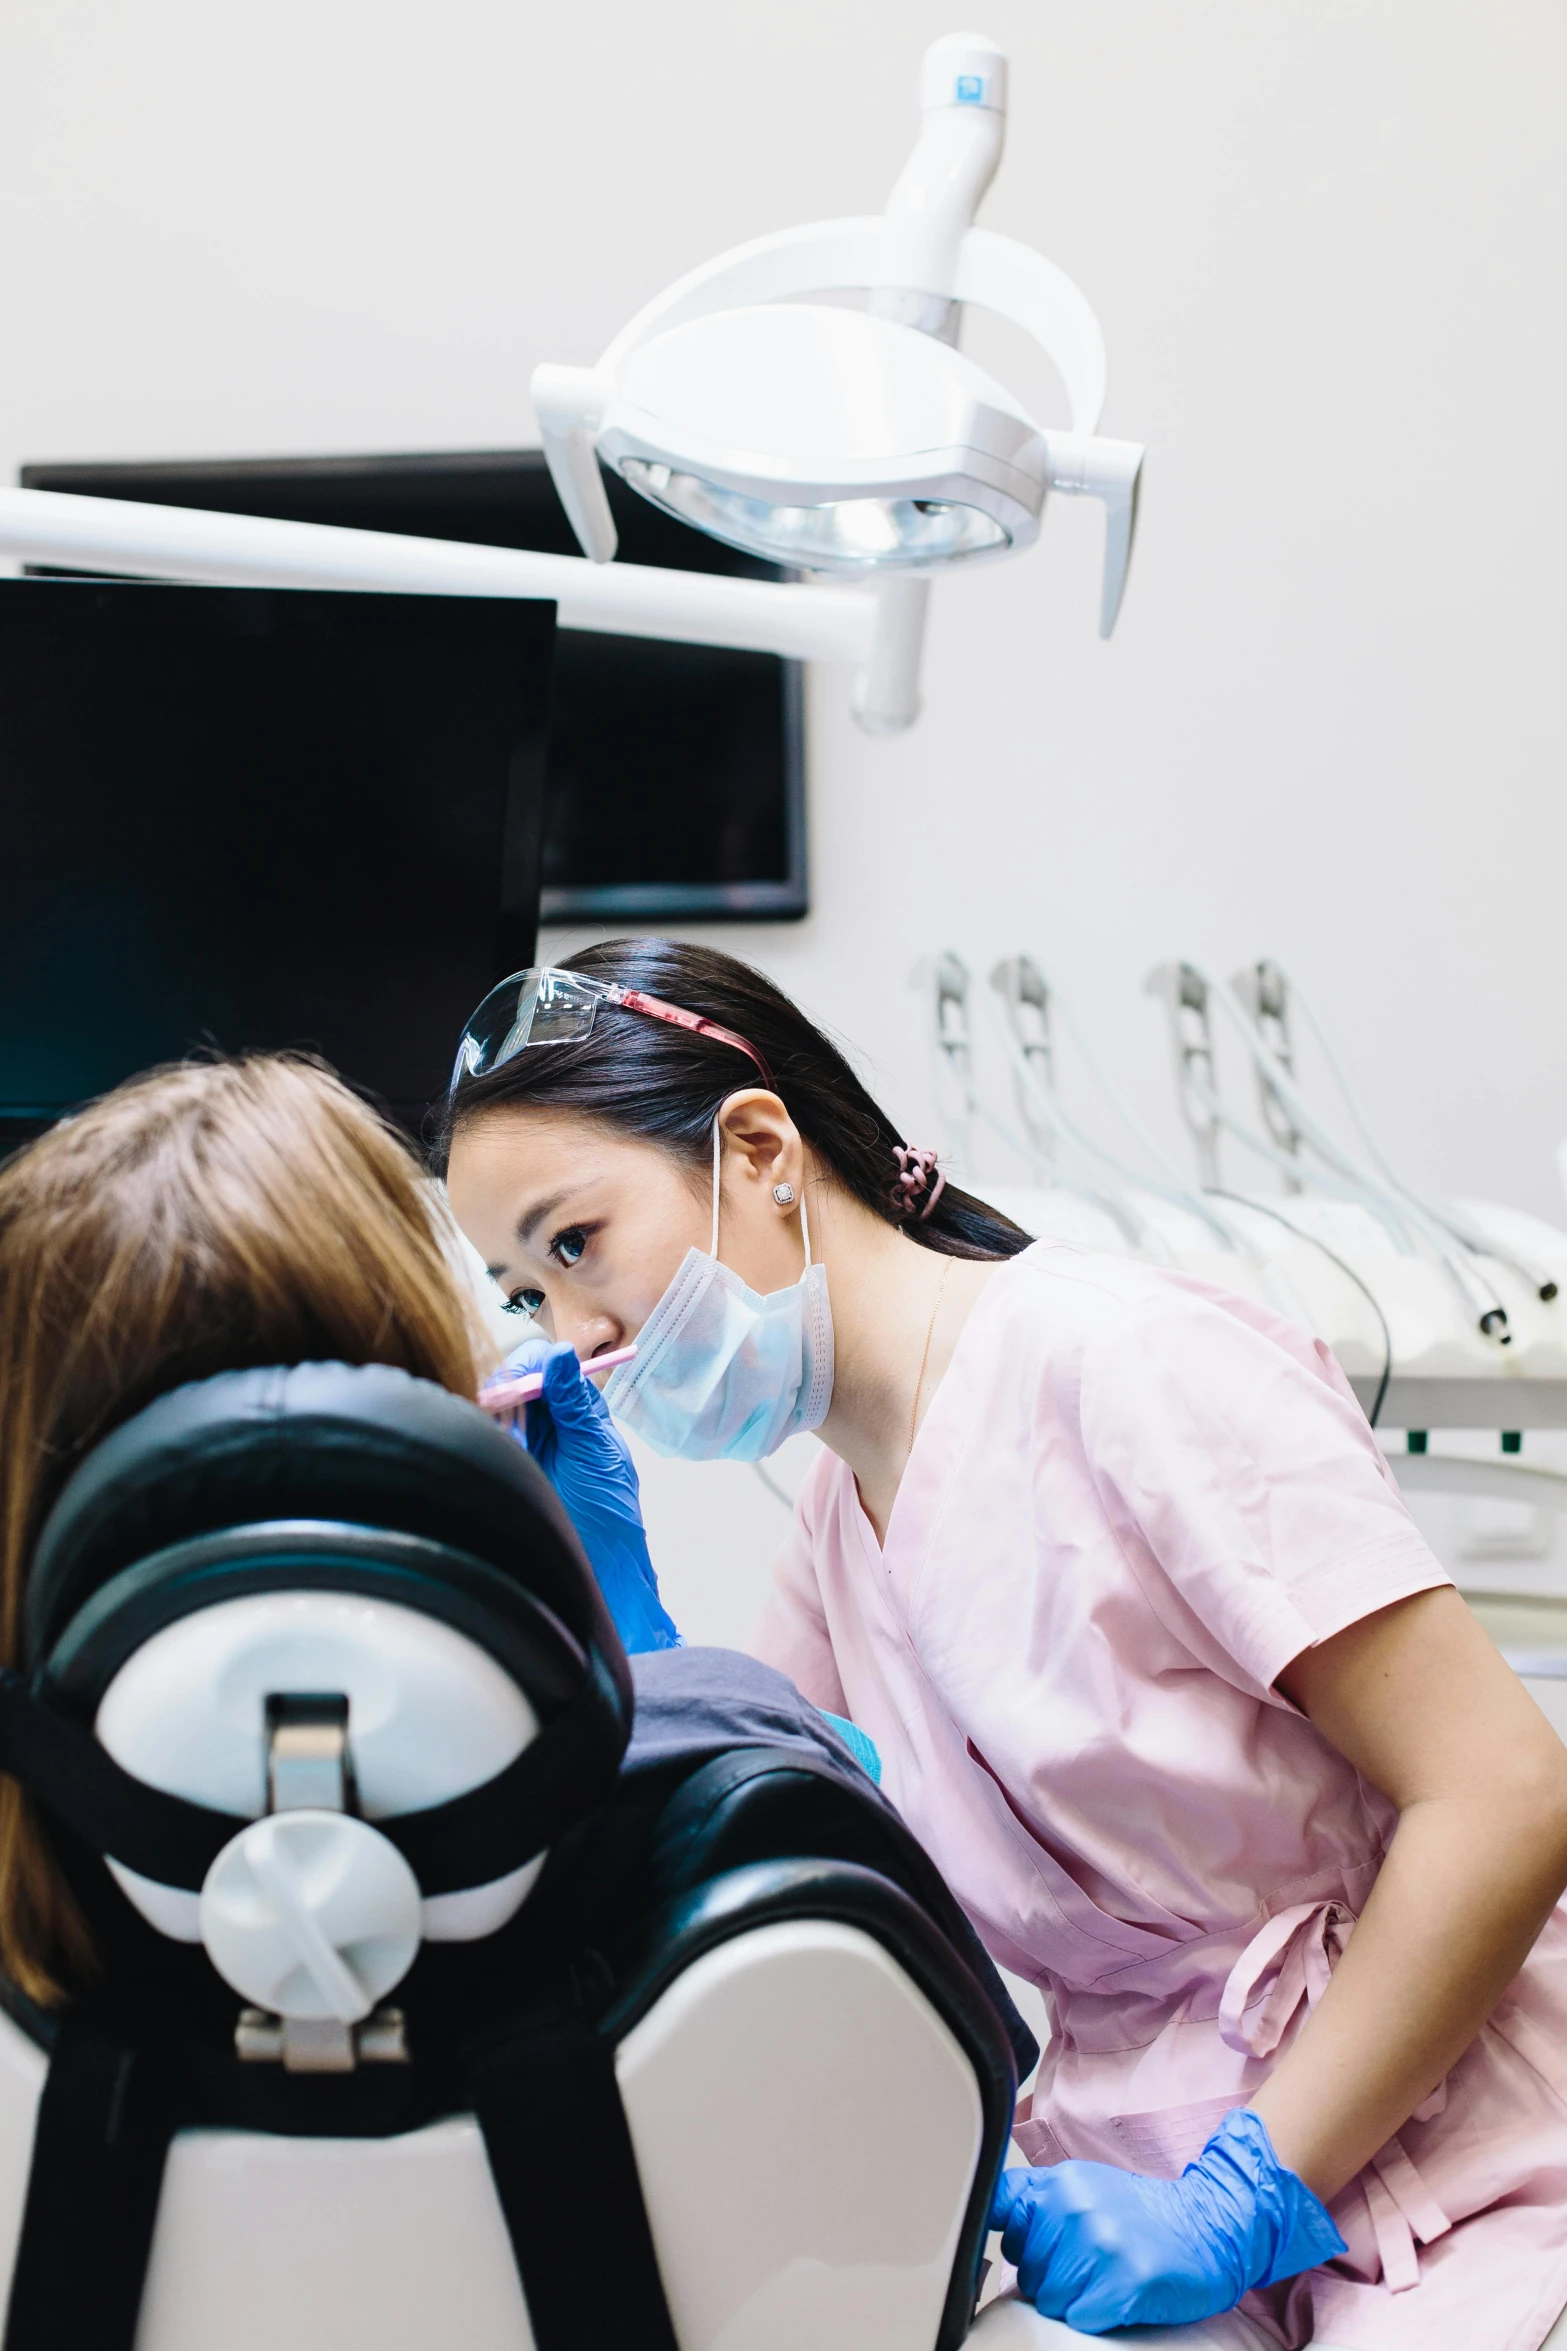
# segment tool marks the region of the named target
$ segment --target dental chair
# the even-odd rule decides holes
[[[918,1845],[786,1683],[744,1659],[680,1650],[629,1667],[569,1524],[532,1461],[470,1404],[392,1369],[315,1365],[225,1374],[168,1394],[115,1431],[75,1470],[38,1538],[27,1579],[20,1670],[0,1683],[0,1764],[25,1786],[96,1942],[99,1973],[49,2015],[0,1981],[0,2279],[9,2278],[8,2351],[950,2351],[968,2332],[1023,2042],[970,1931]]]

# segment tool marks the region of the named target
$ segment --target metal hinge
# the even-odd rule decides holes
[[[235,2053],[244,2062],[279,2062],[290,2072],[352,2072],[358,2063],[408,2063],[404,2012],[398,2007],[382,2006],[357,2025],[347,2025],[336,2019],[283,2019],[257,2008],[242,2009],[235,2030]]]
[[[285,1693],[267,1697],[267,1808],[269,1812],[303,1809],[357,1812],[357,1799],[348,1747],[349,1699],[340,1693]]]
[[[267,1697],[267,1809],[271,1814],[304,1809],[357,1813],[358,1801],[348,1741],[349,1701],[342,1693],[281,1693]],[[281,2017],[256,2007],[241,2010],[235,2029],[235,2053],[244,2062],[279,2062],[291,2072],[351,2073],[359,2063],[408,2063],[405,2022],[402,2009],[384,2005],[353,2026],[336,2018],[306,2019]]]

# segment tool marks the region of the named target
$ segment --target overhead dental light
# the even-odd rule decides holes
[[[1072,281],[1030,248],[971,226],[1002,152],[1007,62],[982,35],[956,34],[934,44],[923,62],[921,136],[881,218],[832,220],[755,240],[692,272],[636,315],[592,369],[546,364],[535,371],[531,388],[550,467],[584,553],[601,564],[614,557],[617,536],[599,470],[602,461],[653,503],[743,552],[802,570],[910,582],[883,615],[881,657],[860,687],[859,715],[877,729],[907,724],[913,715],[926,574],[1026,549],[1038,535],[1048,490],[1100,498],[1108,515],[1100,632],[1108,637],[1120,606],[1132,544],[1142,447],[1095,435],[1106,387],[1103,338],[1092,312]],[[996,310],[1023,328],[1052,358],[1068,390],[1071,430],[1050,430],[956,347],[965,304]],[[848,289],[869,295],[864,311],[804,298]]]
[[[1107,519],[1100,629],[1108,637],[1120,606],[1132,544],[1142,447],[1097,435],[1105,388],[1104,338],[1084,296],[1058,268],[1025,245],[971,225],[1003,150],[1007,66],[1001,52],[979,34],[938,40],[924,58],[920,136],[882,216],[830,220],[754,240],[696,269],[642,309],[591,368],[546,365],[535,370],[532,395],[551,472],[586,559],[0,486],[0,554],[26,562],[217,583],[552,598],[560,626],[851,662],[856,714],[875,733],[903,729],[916,717],[924,622],[932,575],[1025,550],[1037,537],[1049,491],[1100,499]],[[601,463],[653,503],[726,544],[810,578],[780,582],[620,564]],[[956,347],[968,307],[1008,317],[1050,356],[1066,388],[1070,425],[1050,427]]]
[[[672,329],[631,353],[596,444],[605,458],[651,501],[743,551],[786,565],[855,573],[891,568],[924,568],[1026,545],[1037,535],[1046,479],[1044,442],[1031,421],[1006,392],[950,347],[908,327],[826,306],[795,304],[731,310]]]

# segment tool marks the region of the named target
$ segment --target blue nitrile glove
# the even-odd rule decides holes
[[[507,1357],[503,1369],[516,1377],[542,1368],[545,1384],[542,1396],[525,1407],[525,1428],[516,1433],[550,1481],[575,1527],[627,1652],[668,1649],[679,1645],[679,1634],[661,1603],[642,1522],[637,1472],[626,1445],[594,1383],[586,1377],[573,1346],[535,1338]]]
[[[851,1721],[825,1709],[818,1709],[825,1721],[830,1724],[857,1762],[874,1784],[881,1785],[882,1767],[878,1750],[867,1734]]]
[[[990,2213],[990,2226],[1002,2230],[1002,2254],[1017,2268],[1020,2291],[1044,2314],[1092,2335],[1126,2326],[1183,2324],[1229,2311],[1253,2287],[1271,2285],[1345,2251],[1344,2241],[1321,2203],[1299,2178],[1280,2164],[1261,2119],[1247,2108],[1229,2112],[1196,2161],[1170,2182],[1093,2161],[1069,2160],[1048,2168],[1010,2170],[1001,2176]]]

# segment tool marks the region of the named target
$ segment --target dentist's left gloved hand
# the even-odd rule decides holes
[[[525,1428],[517,1434],[550,1481],[573,1522],[627,1652],[672,1649],[680,1638],[661,1602],[642,1523],[637,1472],[628,1449],[593,1381],[584,1376],[582,1364],[571,1344],[534,1339],[508,1355],[503,1369],[514,1377],[542,1369],[545,1383],[542,1396],[525,1407]]]
[[[1001,2175],[989,2221],[1002,2231],[1002,2255],[1017,2268],[1020,2292],[1044,2314],[1092,2335],[1127,2326],[1184,2324],[1228,2311],[1253,2287],[1275,2284],[1344,2251],[1345,2243],[1324,2207],[1300,2179],[1279,2162],[1260,2117],[1243,2107],[1227,2115],[1194,2163],[1172,2182],[1081,2159]]]

